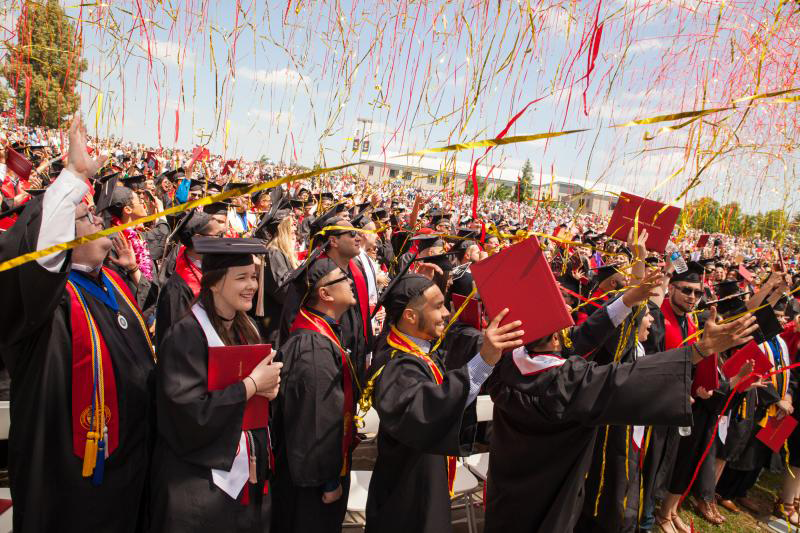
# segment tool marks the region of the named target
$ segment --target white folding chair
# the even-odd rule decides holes
[[[369,484],[371,479],[372,471],[352,471],[349,494],[347,511],[347,515],[350,520],[344,522],[343,527],[362,527],[365,523],[365,519],[364,515],[366,508]]]
[[[476,403],[477,419],[478,422],[484,422],[491,421],[493,417],[493,403],[489,395],[478,395]]]
[[[463,500],[463,505],[465,510],[466,520],[469,533],[477,533],[476,518],[474,514],[472,494],[478,490],[479,486],[479,481],[465,466],[461,461],[457,461],[455,477],[453,487],[453,497],[452,504]],[[461,505],[454,505],[455,509]]]
[[[0,440],[8,439],[9,432],[10,426],[10,401],[0,401]]]

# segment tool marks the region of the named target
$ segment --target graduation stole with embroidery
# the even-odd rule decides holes
[[[74,279],[65,283],[70,302],[70,319],[72,338],[72,413],[73,453],[83,459],[82,477],[92,477],[92,482],[96,487],[103,482],[105,459],[116,450],[119,440],[119,420],[117,391],[112,360],[109,351],[86,302],[84,295]],[[115,293],[112,298],[119,294],[136,317],[142,332],[155,357],[145,323],[132,300],[132,296],[113,272],[103,268],[100,278],[106,289]]]
[[[775,369],[781,368],[784,364],[782,350],[780,342],[776,337],[765,342],[761,345],[762,349],[772,362]],[[782,380],[779,387],[778,378],[779,373],[773,373],[770,377],[772,383],[776,390],[780,395],[781,400],[787,394],[789,382],[788,375],[781,374]],[[765,427],[769,418],[774,418],[778,413],[777,406],[774,404],[768,407],[765,416],[758,422],[758,426]]]
[[[302,329],[313,331],[318,333],[329,339],[340,350],[342,367],[342,382],[344,395],[343,416],[342,463],[341,476],[345,476],[349,470],[349,452],[353,442],[355,429],[354,424],[354,401],[353,388],[355,377],[355,373],[347,353],[329,324],[322,318],[301,308],[291,327],[290,332]]]
[[[441,385],[444,377],[442,372],[430,356],[422,352],[417,345],[403,334],[392,324],[387,339],[387,343],[398,351],[412,355],[422,360],[427,366],[431,372],[437,385]],[[456,467],[456,457],[447,455],[446,460],[448,487],[451,498],[454,494],[453,489]]]

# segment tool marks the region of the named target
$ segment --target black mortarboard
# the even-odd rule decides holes
[[[293,198],[289,201],[292,208],[302,208],[309,203],[296,198]]]
[[[367,225],[373,221],[369,214],[372,209],[372,205],[368,202],[365,204],[359,204],[363,206],[360,211],[350,219],[354,227],[363,228]]]
[[[381,221],[385,220],[388,216],[388,212],[385,208],[381,207],[379,207],[373,211],[372,216],[373,220],[377,220]]]
[[[731,296],[740,292],[739,286],[737,281],[733,280],[729,280],[727,281],[723,281],[715,285],[715,290],[716,294],[719,299],[725,298]]]
[[[266,254],[266,247],[262,240],[253,238],[224,238],[196,236],[192,239],[194,251],[203,255],[201,266],[203,272],[238,266],[246,266],[254,263],[253,254]]]
[[[192,209],[183,215],[170,235],[167,240],[179,240],[185,247],[193,248],[192,238],[203,230],[211,220],[211,215],[196,209]]]
[[[619,271],[615,265],[605,265],[595,269],[594,282],[598,284],[601,283],[615,274]]]
[[[211,215],[222,214],[227,214],[229,208],[232,204],[226,200],[227,201],[214,202],[207,205],[203,206],[202,210],[206,213]]]
[[[204,191],[206,188],[206,180],[193,178],[190,181],[190,190],[197,191]]]
[[[271,238],[275,235],[277,227],[281,221],[291,214],[289,208],[289,200],[284,196],[280,186],[270,190],[271,207],[269,211],[264,214],[256,227],[253,231],[253,235],[262,238],[267,239]]]
[[[423,293],[429,288],[436,285],[433,281],[423,276],[416,274],[410,274],[406,273],[398,276],[392,280],[381,296],[382,303],[386,311],[386,319],[391,324],[396,324],[409,302]]]
[[[144,189],[146,179],[148,179],[143,175],[136,175],[134,176],[129,176],[121,178],[121,181],[123,185],[134,191],[138,191]]]
[[[658,257],[648,257],[644,259],[644,261],[648,266],[653,267],[658,267],[661,262],[660,258]]]
[[[687,264],[687,270],[682,273],[675,272],[672,277],[671,283],[673,283],[681,281],[697,283],[701,283],[705,269],[698,263],[694,261],[689,261]]]
[[[241,188],[246,187],[252,185],[252,183],[246,182],[237,181],[237,182],[230,181],[225,185],[223,190],[228,191],[237,188]]]
[[[333,193],[329,192],[321,192],[323,193],[318,193],[316,196],[318,200],[320,200],[325,199],[333,201],[334,197]]]
[[[428,216],[432,225],[436,225],[443,220],[450,221],[452,215],[441,209],[436,208],[429,211]]]
[[[457,294],[465,297],[469,295],[473,288],[473,277],[469,269],[469,265],[461,265],[461,266],[454,268],[451,274],[452,283],[450,287],[450,294]]]
[[[424,257],[417,257],[411,261],[416,262],[422,262],[435,264],[446,273],[452,270],[456,266],[453,262],[452,257],[453,259],[454,252],[449,252],[445,253]]]
[[[755,310],[753,314],[760,329],[753,334],[755,342],[759,344],[767,341],[775,337],[781,333],[783,329],[777,317],[773,308],[769,304]]]
[[[580,282],[573,277],[569,275],[565,275],[557,278],[558,283],[565,288],[575,293],[580,294]]]
[[[110,207],[114,204],[113,197],[113,193],[117,187],[119,176],[118,172],[96,180],[94,185],[95,191],[94,200],[96,213],[101,213]]]
[[[313,220],[309,227],[310,231],[309,233],[310,237],[314,237],[316,235],[326,227],[342,225],[345,222],[339,215],[343,209],[339,209],[345,205],[343,204],[338,204]],[[342,230],[333,230],[329,232],[326,232],[326,236],[342,234]]]
[[[325,276],[337,268],[337,264],[330,258],[323,254],[321,249],[317,247],[301,265],[291,272],[282,285],[292,284],[299,299],[299,305],[302,305],[315,285]],[[296,309],[291,310],[296,312]]]
[[[185,176],[185,171],[183,167],[173,170],[168,171],[162,174],[162,179],[165,178],[169,179],[171,181],[176,183],[182,180]]]
[[[418,245],[417,248],[419,252],[432,247],[437,246],[443,246],[444,243],[440,236],[436,234],[421,234],[415,236],[410,239],[412,241],[416,241]]]
[[[478,240],[480,236],[480,230],[475,229],[466,227],[459,227],[457,235],[464,239],[474,240]]]

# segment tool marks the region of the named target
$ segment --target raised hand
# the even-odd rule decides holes
[[[105,163],[107,156],[101,155],[96,158],[91,157],[87,151],[87,136],[86,129],[79,114],[76,113],[70,125],[68,132],[69,145],[68,152],[68,156],[66,168],[73,173],[88,181]]]
[[[624,304],[628,307],[633,307],[647,301],[652,296],[657,296],[660,294],[655,289],[662,284],[663,278],[663,274],[658,270],[651,270],[642,281],[626,290],[622,297]]]
[[[521,337],[524,335],[524,330],[518,329],[522,324],[519,320],[512,322],[501,327],[500,323],[510,310],[506,307],[492,319],[483,334],[483,343],[481,349],[480,354],[486,363],[493,366],[498,362],[503,353],[507,351],[522,345]]]
[[[734,321],[725,324],[717,323],[717,312],[715,307],[712,307],[702,335],[696,345],[702,356],[706,357],[714,353],[718,353],[746,343],[752,340],[752,334],[758,327],[755,317],[749,314],[741,317]]]

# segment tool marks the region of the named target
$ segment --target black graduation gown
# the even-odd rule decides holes
[[[157,371],[156,401],[158,413],[158,434],[153,463],[151,499],[151,531],[173,533],[206,531],[263,533],[270,529],[270,496],[263,494],[266,473],[269,468],[266,429],[251,431],[256,447],[258,484],[248,484],[249,504],[245,505],[227,495],[212,482],[211,469],[230,470],[238,448],[246,399],[246,387],[240,382],[218,391],[208,392],[208,344],[204,333],[193,314],[189,314],[171,326],[159,344],[159,363]]]
[[[191,304],[194,299],[194,293],[179,274],[173,274],[167,281],[161,290],[159,294],[156,310],[156,338],[159,343],[164,337],[171,326],[185,316],[190,310]]]
[[[570,532],[577,521],[584,497],[584,480],[589,468],[598,427],[604,425],[688,424],[690,420],[689,393],[691,382],[691,351],[687,347],[645,357],[631,363],[598,365],[579,357],[569,357],[563,364],[532,375],[523,375],[509,355],[503,358],[486,384],[494,402],[493,432],[491,441],[485,532]]]
[[[464,367],[446,372],[442,385],[437,385],[431,371],[419,357],[398,351],[389,359],[375,383],[373,406],[381,417],[377,439],[378,453],[369,488],[366,512],[366,533],[407,532],[445,533],[451,530],[450,504],[446,456],[463,455],[470,451],[474,439],[475,419],[465,414],[469,385],[468,369]],[[441,370],[443,365],[435,352],[432,357]]]
[[[276,446],[276,472],[273,484],[273,531],[288,532],[340,532],[346,510],[349,492],[349,467],[346,476],[341,476],[342,466],[343,416],[345,396],[343,386],[341,352],[330,340],[321,334],[310,330],[300,330],[293,332],[275,359],[283,362],[279,395],[273,407],[273,427]],[[343,485],[343,497],[331,504],[324,504],[321,499],[324,485],[337,480]],[[355,412],[358,391],[353,390],[351,412]]]
[[[106,461],[103,483],[95,488],[89,478],[82,477],[82,459],[73,453],[72,405],[72,330],[70,324],[70,300],[65,288],[71,255],[68,251],[64,268],[58,273],[49,272],[34,261],[0,273],[0,293],[4,296],[0,312],[0,352],[11,374],[11,425],[9,439],[9,469],[11,493],[14,501],[13,528],[15,532],[82,531],[134,532],[144,530],[145,496],[154,429],[152,398],[152,371],[154,365],[148,341],[137,325],[139,321],[117,294],[120,310],[129,325],[125,331],[119,327],[116,314],[83,290],[88,307],[107,346],[113,365],[118,397],[119,445]],[[41,219],[41,199],[30,201],[14,227],[0,237],[0,258],[4,260],[35,250]]]
[[[447,332],[442,343],[442,347],[445,353],[445,358],[444,362],[446,370],[456,369],[460,368],[479,352],[482,344],[483,336],[480,331],[469,325],[457,320],[451,326]]]

